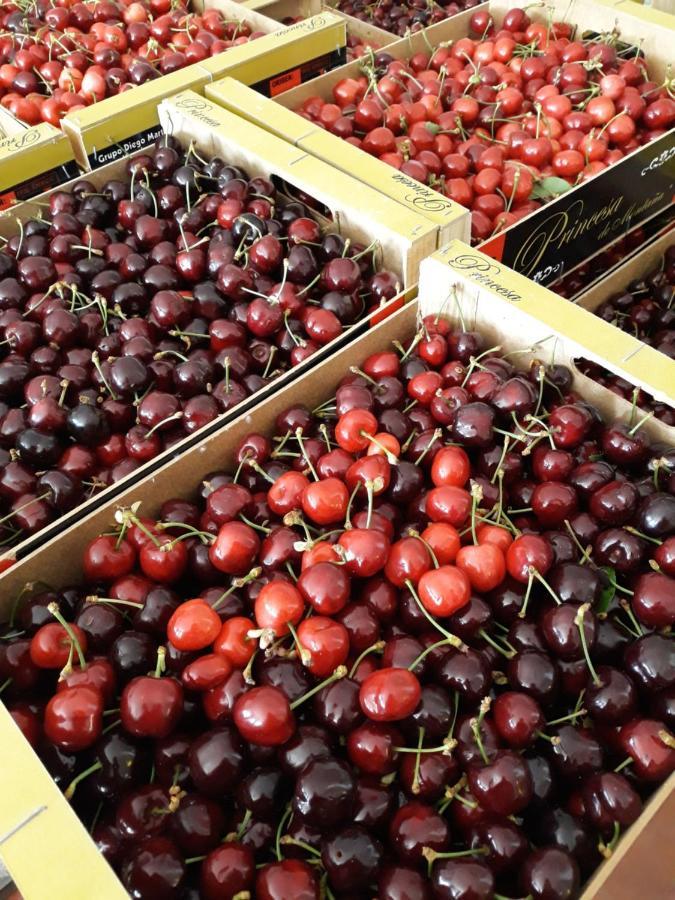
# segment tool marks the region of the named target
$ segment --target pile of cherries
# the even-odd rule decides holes
[[[138,504],[116,511],[116,525],[85,546],[82,584],[55,591],[26,586],[0,639],[0,681],[6,706],[134,898],[353,900],[486,900],[527,895],[532,900],[570,900],[640,813],[645,799],[675,768],[675,448],[651,443],[641,421],[603,423],[598,411],[574,393],[569,369],[535,362],[525,372],[473,330],[452,330],[447,321],[429,316],[409,346],[375,353],[345,374],[334,397],[313,411],[297,405],[278,414],[274,437],[252,432],[234,448],[233,470],[210,472],[190,500],[168,498],[153,517]]]
[[[345,77],[334,85],[332,103],[318,96],[309,97],[297,111],[304,117],[471,210],[473,242],[482,242],[521,219],[569,188],[594,176],[644,144],[664,135],[675,122],[675,103],[667,83],[660,85],[650,80],[646,63],[635,48],[625,48],[599,38],[575,39],[570,24],[533,22],[523,8],[509,10],[498,29],[485,9],[471,16],[471,35],[429,52],[423,50],[406,59],[395,59],[384,49],[362,65],[362,75]]]
[[[32,125],[44,121],[58,126],[64,115],[215,55],[260,36],[244,21],[232,21],[216,9],[207,9],[200,13],[190,11],[189,4],[174,0],[96,0],[89,2],[31,0],[3,3],[0,15],[0,103],[18,118]]]
[[[42,218],[25,221],[0,253],[0,546],[10,546],[81,503],[84,497],[124,477],[186,435],[194,433],[341,334],[342,330],[398,291],[398,276],[375,268],[376,247],[362,248],[311,218],[309,206],[289,195],[290,188],[263,177],[254,178],[216,157],[206,162],[167,137],[154,148],[127,161],[126,176],[107,182],[98,190],[88,181],[77,182],[70,191],[54,191]]]
[[[339,0],[334,7],[346,14],[400,36],[419,31],[427,27],[452,17],[461,11],[478,5],[481,0],[376,0]]]
[[[632,334],[670,358],[675,360],[675,245],[668,247],[661,265],[644,277],[629,284],[625,290],[614,295],[594,310],[595,314],[619,328]],[[668,426],[675,426],[675,410],[667,404],[656,400],[645,391],[636,391],[632,384],[601,366],[586,360],[580,360],[577,364],[582,372],[620,396],[651,412]]]

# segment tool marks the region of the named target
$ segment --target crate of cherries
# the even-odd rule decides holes
[[[234,15],[212,7],[196,12],[187,3],[164,0],[96,0],[92,2],[58,3],[36,0],[30,3],[4,3],[0,15],[0,103],[19,119],[31,125],[44,121],[58,126],[64,115],[205,59],[260,36],[265,32],[253,30],[245,18],[245,13]]]
[[[293,108],[311,122],[471,210],[473,243],[482,243],[619,162],[644,145],[664,137],[675,124],[675,104],[668,75],[663,80],[649,74],[664,68],[663,59],[655,58],[657,42],[653,39],[650,59],[625,36],[583,33],[566,21],[539,22],[524,9],[516,7],[499,16],[482,7],[467,17],[468,33],[462,26],[448,31],[448,40],[400,41],[349,67],[340,78],[335,72],[317,81],[317,90],[303,89]],[[555,227],[539,221],[540,239],[559,240],[558,252],[569,255],[577,226],[600,204],[587,196],[587,207],[572,207]],[[666,196],[671,192],[668,158],[673,149],[665,142],[656,153],[665,152],[660,164],[640,172],[660,171]],[[621,182],[608,186],[607,195],[613,198],[623,187]],[[645,199],[642,194],[633,198],[637,205]],[[289,106],[293,93],[281,102]]]
[[[167,449],[240,405],[283,373],[303,362],[399,291],[399,276],[380,267],[376,243],[367,248],[350,240],[309,205],[311,198],[295,199],[290,186],[253,176],[217,157],[205,160],[166,136],[155,147],[117,165],[114,173],[49,193],[38,216],[7,217],[1,226],[6,238],[0,254],[0,545],[6,549],[33,535],[104,488],[133,473]]]
[[[364,0],[339,0],[328,4],[348,16],[400,37],[420,31],[427,27],[449,19],[463,10],[479,5],[480,0],[379,0],[375,3]]]
[[[631,280],[624,289],[613,294],[593,309],[596,315],[624,331],[633,334],[645,343],[653,347],[671,360],[675,359],[675,243],[671,243],[666,249],[661,263],[642,276]],[[628,400],[634,400],[640,408],[650,411],[654,416],[669,426],[675,426],[675,411],[672,406],[656,400],[644,391],[636,391],[633,385],[600,366],[587,360],[579,360],[577,364],[582,372],[618,395]]]
[[[151,499],[101,511],[84,531],[64,536],[78,583],[53,590],[27,586],[14,603],[0,643],[2,700],[132,896],[141,900],[221,897],[473,900],[527,896],[533,900],[571,900],[639,816],[652,792],[675,770],[675,447],[655,443],[643,418],[608,421],[578,393],[569,368],[536,360],[523,368],[478,331],[431,313],[414,329],[414,309],[406,308],[379,327],[395,344],[368,336],[324,365],[312,382],[295,384],[211,443],[210,455],[179,462],[133,497]],[[172,496],[176,484],[198,476],[201,482]],[[209,471],[204,466],[224,458],[229,465]]]

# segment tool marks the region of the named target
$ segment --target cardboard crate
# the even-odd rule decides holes
[[[55,588],[80,581],[82,552],[89,540],[112,526],[116,506],[141,501],[143,514],[156,515],[166,497],[194,498],[201,480],[214,470],[236,469],[235,450],[240,440],[252,432],[271,433],[278,412],[298,403],[314,408],[332,394],[350,366],[361,363],[370,353],[390,348],[394,339],[405,344],[414,336],[419,309],[410,303],[315,369],[312,375],[284,387],[252,411],[199,443],[190,454],[181,456],[98,510],[4,575],[0,595],[0,617],[6,618],[15,599],[27,582],[50,578]],[[91,885],[96,884],[96,900],[118,900],[126,895],[61,794],[49,782],[49,776],[0,703],[0,739],[5,753],[0,771],[0,847],[4,859],[25,900],[43,900],[47,896],[92,900]],[[426,312],[443,310],[456,322],[463,320],[506,348],[528,350],[521,358],[525,367],[530,354],[539,359],[568,363],[580,352],[576,338],[543,325],[519,302],[508,300],[498,292],[479,287],[464,273],[455,271],[437,259],[424,264],[422,278],[425,293],[421,305]],[[675,774],[656,792],[638,821],[626,832],[609,862],[601,865],[584,892],[581,900],[634,900],[648,889],[650,900],[670,900],[675,873],[675,859],[670,851],[675,810]],[[452,276],[457,298],[448,306],[445,285],[437,282],[433,274],[441,264]],[[606,391],[602,409],[609,418],[621,415],[615,396]],[[574,389],[596,402],[585,379],[575,374]],[[45,847],[46,860],[35,866],[35,846]],[[470,250],[458,243],[450,250],[453,255]]]
[[[470,232],[470,218],[469,211],[437,192],[313,124],[287,107],[283,94],[273,102],[242,84],[237,72],[232,71],[232,77],[207,85],[205,92],[207,97],[223,107],[244,117],[304,151],[344,172],[348,173],[404,207],[424,217],[437,232],[435,247],[440,247],[453,238],[468,239]],[[301,88],[286,93],[296,95],[296,90],[312,90],[311,86],[332,78],[333,71]],[[346,68],[359,65],[351,62]]]
[[[543,285],[554,282],[618,236],[672,204],[675,193],[675,130],[640,148],[610,168],[534,212],[481,245],[486,253]],[[498,21],[513,6],[527,7],[530,17],[545,21],[548,14],[575,24],[579,33],[611,32],[618,27],[622,40],[641,46],[648,61],[651,76],[658,84],[664,80],[672,57],[672,27],[626,10],[624,3],[555,0],[541,9],[525,0],[492,0],[488,7]],[[267,106],[248,108],[240,95],[236,97],[216,84],[208,88],[208,94],[288,140],[301,141],[301,146],[384,191],[397,173],[380,176],[373,164],[380,162],[308,121],[301,124],[289,114],[272,114]],[[405,58],[467,35],[474,8],[389,45],[386,51],[396,58]],[[332,89],[341,79],[362,74],[357,60],[282,95],[276,101],[288,110],[297,110],[307,98],[317,95],[332,101]],[[406,197],[390,191],[390,195],[406,201]],[[430,192],[436,204],[440,195]],[[411,180],[418,190],[426,190]]]
[[[366,245],[377,239],[381,250],[381,268],[388,268],[400,276],[401,283],[414,284],[421,258],[432,251],[432,233],[426,229],[426,223],[402,211],[398,206],[372,192],[372,196],[356,181],[340,173],[333,173],[321,162],[298,152],[288,144],[261,136],[259,129],[218,107],[214,108],[220,119],[209,125],[195,106],[208,108],[213,106],[195,93],[187,92],[162,105],[161,114],[168,128],[186,147],[192,142],[199,155],[216,154],[248,171],[252,176],[273,174],[293,188],[312,196],[331,211],[332,223],[318,212],[313,214],[323,225],[329,224],[353,242]],[[199,432],[186,437],[122,480],[110,486],[24,541],[0,553],[0,570],[4,562],[22,558],[49,539],[79,520],[87,511],[95,508],[168,460],[189,449],[207,433],[252,407],[270,392],[308,371],[322,359],[368,327],[368,320],[362,319],[297,367],[290,369],[257,394],[251,396]],[[0,216],[0,236],[6,238],[18,232],[18,223],[42,215],[51,191]],[[125,172],[126,160],[117,160],[85,176],[97,188]],[[394,306],[404,302],[406,295],[402,293],[390,302]],[[366,208],[362,209],[353,200],[359,197],[365,197]],[[68,190],[72,185],[65,184],[58,190]]]
[[[224,156],[254,174],[271,173],[283,178],[292,173],[292,180],[299,188],[305,185],[322,204],[332,210],[333,221],[350,229],[360,242],[367,244],[375,231],[381,250],[381,257],[385,268],[392,267],[401,274],[404,287],[410,287],[417,282],[420,262],[435,249],[435,229],[419,215],[408,211],[385,196],[288,143],[265,133],[258,127],[191,91],[185,91],[162,103],[159,108],[160,121],[166,131],[182,138],[197,138],[209,153]]]
[[[458,290],[458,284],[465,294],[473,291],[477,307],[486,295],[504,298],[510,302],[510,313],[504,309],[504,315],[526,317],[517,334],[531,336],[531,343],[543,349],[547,343],[558,343],[557,334],[565,335],[560,361],[573,365],[574,359],[584,358],[601,365],[628,381],[641,387],[658,400],[675,407],[675,363],[667,366],[663,355],[631,335],[594,316],[586,309],[574,304],[501,264],[476,248],[454,242],[435,254],[421,266],[419,289],[420,304],[423,312],[433,311],[439,289],[446,298],[452,298]],[[579,381],[581,393],[597,405],[606,417],[628,416],[632,405],[574,369]],[[675,429],[656,420],[649,426],[655,436],[675,445]],[[574,353],[568,354],[566,348],[573,345]],[[501,326],[495,322],[495,332]]]
[[[669,229],[616,268],[612,270],[611,274],[576,297],[574,302],[585,310],[594,311],[612,295],[621,291],[633,281],[654,271],[659,265],[667,248],[675,244],[675,222]],[[666,360],[670,362],[675,368],[675,360]]]
[[[243,22],[266,32],[264,36],[193,65],[146,83],[128,91],[67,115],[62,121],[62,126],[72,143],[75,155],[83,169],[92,170],[152,144],[160,132],[156,107],[163,99],[183,90],[192,89],[202,93],[207,83],[222,76],[232,66],[237,66],[248,73],[252,83],[264,89],[276,91],[299,83],[343,61],[346,36],[344,20],[327,12],[287,28],[230,0],[209,0],[206,5],[220,10],[230,18]]]

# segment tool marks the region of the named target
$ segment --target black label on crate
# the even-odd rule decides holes
[[[625,233],[669,206],[675,200],[675,132],[670,132],[640,149],[586,183],[574,189],[480,246],[482,252],[541,284],[548,284],[558,279]]]
[[[10,188],[0,192],[0,211],[4,211],[19,202],[27,200],[62,184],[80,175],[80,170],[75,161],[71,161],[33,177]]]
[[[92,170],[120,159],[152,144],[163,134],[163,130],[159,124],[155,124],[148,129],[137,133],[126,138],[120,142],[101,149],[96,149],[88,155],[88,160]]]
[[[300,85],[341,65],[346,62],[346,48],[340,48],[329,53],[308,61],[299,66],[295,67],[251,85],[252,89],[268,98],[273,98],[284,92]]]

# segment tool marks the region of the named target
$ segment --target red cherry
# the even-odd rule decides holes
[[[470,461],[465,451],[460,447],[443,447],[435,456],[431,468],[431,478],[435,486],[449,485],[461,488],[467,483],[470,475]]]
[[[258,627],[262,629],[269,629],[277,638],[289,633],[289,624],[295,626],[300,620],[305,610],[303,599],[298,588],[286,581],[276,580],[263,586],[255,601],[255,617]]]
[[[191,690],[204,691],[209,690],[225,681],[232,671],[233,666],[229,659],[217,653],[211,653],[200,657],[187,665],[182,671],[181,678],[184,687]]]
[[[446,617],[453,614],[468,603],[471,595],[471,582],[465,571],[455,566],[447,565],[438,568],[429,570],[422,575],[417,586],[419,597],[425,609],[434,616]]]
[[[178,542],[165,539],[158,546],[152,541],[148,540],[142,547],[139,554],[139,562],[144,575],[153,580],[165,584],[172,584],[181,577],[186,568],[188,559],[186,546],[184,542]]]
[[[415,675],[406,669],[396,668],[384,668],[376,671],[366,678],[360,687],[359,698],[361,709],[368,718],[377,722],[391,722],[406,718],[414,712],[420,700],[421,694],[421,686]]]
[[[549,543],[543,538],[537,535],[526,534],[518,537],[511,543],[506,553],[506,566],[509,573],[514,579],[522,583],[527,583],[531,578],[530,569],[534,569],[540,574],[544,576],[553,563],[553,552]]]
[[[249,742],[266,746],[278,746],[285,743],[295,731],[295,721],[286,695],[277,688],[269,686],[251,688],[236,701],[233,712],[233,720],[242,737]]]
[[[30,647],[30,655],[32,663],[40,668],[55,669],[61,669],[66,665],[73,650],[71,638],[66,629],[59,622],[51,622],[42,626],[32,637]],[[68,625],[79,645],[83,654],[86,654],[87,644],[86,634],[76,624]]]
[[[46,737],[59,747],[69,752],[82,750],[92,745],[99,737],[101,732],[104,703],[101,693],[92,687],[81,686],[68,688],[54,695],[48,702],[44,716],[44,728]]]
[[[166,737],[173,732],[183,712],[183,691],[181,685],[173,679],[168,677],[139,676],[133,679],[124,687],[120,700],[120,716],[123,728],[132,736],[144,738],[161,738]]]
[[[463,525],[471,512],[471,495],[464,489],[450,485],[444,485],[433,489],[428,492],[426,502],[426,513],[432,522],[445,522],[456,527]]]
[[[325,677],[329,675],[339,666],[345,663],[349,654],[349,636],[346,628],[341,624],[329,618],[321,616],[313,616],[299,623],[297,633],[299,642],[303,650],[308,654],[309,658],[306,664],[311,673],[318,677]]]
[[[234,521],[222,525],[209,551],[209,559],[216,569],[230,575],[243,575],[249,572],[260,550],[260,540],[254,529],[242,522]]]
[[[182,651],[195,651],[204,649],[212,644],[221,631],[221,621],[216,611],[209,606],[203,599],[197,598],[183,603],[173,612],[167,626],[167,636],[172,645]]]
[[[253,637],[249,637],[249,633],[255,628],[252,620],[241,616],[235,616],[223,622],[221,629],[213,644],[214,652],[226,658],[237,668],[243,667],[248,663],[256,649],[256,641]]]
[[[476,545],[468,545],[460,549],[457,555],[455,563],[458,568],[465,572],[469,579],[472,588],[482,592],[494,589],[502,582],[506,574],[506,564],[503,551],[496,545],[491,543],[484,543]]]
[[[85,550],[82,563],[84,576],[88,582],[110,581],[132,572],[136,557],[134,550],[130,543],[124,539],[120,541],[113,536],[101,535],[90,542]]]
[[[307,900],[316,900],[319,896],[319,890],[312,868],[306,863],[297,859],[285,859],[279,862],[271,863],[259,870],[256,880],[255,897],[259,900]]]
[[[335,524],[344,520],[349,499],[349,493],[344,483],[336,478],[330,477],[323,480],[309,483],[302,493],[302,509],[311,521],[319,525],[328,525]]]

